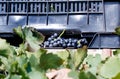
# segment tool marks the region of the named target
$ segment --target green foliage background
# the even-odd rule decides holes
[[[17,35],[23,39],[23,42],[17,47],[13,46],[6,42],[6,40],[0,38],[0,79],[48,79],[45,74],[48,72],[50,72],[51,69],[55,69],[58,70],[63,68],[67,68],[71,70],[71,71],[68,75],[74,79],[119,79],[120,77],[120,51],[118,48],[113,54],[115,55],[104,60],[102,60],[100,55],[99,54],[95,55],[97,56],[87,55],[87,46],[82,46],[84,47],[75,50],[69,49],[64,49],[64,50],[57,53],[51,52],[50,54],[49,51],[40,47],[40,45],[44,40],[45,37],[40,33],[35,30],[34,28],[28,27],[23,28],[23,30],[19,25],[19,27],[14,29],[14,31]],[[116,34],[120,34],[119,28],[120,27],[116,28]]]

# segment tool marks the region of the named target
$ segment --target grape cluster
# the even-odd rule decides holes
[[[54,33],[53,35],[49,37],[45,42],[44,40],[43,46],[44,48],[49,47],[49,48],[56,47],[60,47],[65,48],[69,47],[80,48],[84,45],[87,45],[87,40],[84,38],[79,39],[73,38],[63,38],[59,37],[57,33]]]

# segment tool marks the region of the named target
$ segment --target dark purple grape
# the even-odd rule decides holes
[[[56,41],[55,43],[54,41],[53,46],[56,47],[57,45]]]
[[[72,40],[72,39],[70,38],[68,39],[71,44]]]
[[[55,42],[57,42],[57,39],[52,40]]]
[[[56,33],[55,32],[53,36],[56,37],[59,35]]]
[[[71,45],[71,43],[69,43],[68,42],[67,47],[70,47]]]
[[[87,44],[87,40],[84,38],[83,37],[80,41],[81,44]]]
[[[58,46],[60,43],[60,41],[57,41]]]
[[[45,47],[49,46],[49,41],[45,41],[44,44]]]
[[[62,42],[64,40],[61,38],[59,38],[59,41]]]
[[[49,41],[51,41],[53,39],[49,37],[48,40]]]
[[[53,45],[51,44],[49,44],[49,47],[53,47]]]
[[[75,45],[75,43],[70,44],[74,47]]]
[[[77,43],[78,40],[77,39],[73,39],[72,41],[73,43]]]
[[[64,40],[66,44],[67,43],[70,41],[67,39]]]
[[[63,44],[64,42],[64,40],[62,38],[60,41],[60,44]]]
[[[62,45],[63,48],[66,48],[67,46],[64,42]]]
[[[52,38],[54,38],[53,34],[51,37]]]
[[[53,44],[55,42],[52,40],[49,42]]]

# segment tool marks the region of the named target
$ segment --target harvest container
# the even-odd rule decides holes
[[[61,32],[61,30],[66,29],[66,30],[68,33],[66,34],[68,37],[77,35],[79,37],[84,37],[87,39],[88,43],[88,48],[119,48],[120,46],[120,37],[115,34],[114,33],[114,29],[118,26],[120,25],[120,8],[119,10],[120,5],[119,1],[103,0],[0,0],[0,37],[5,38],[12,44],[14,45],[18,45],[21,41],[18,37],[14,35],[12,31],[14,27],[20,26],[24,27],[25,26],[30,26],[35,28],[39,31],[41,32],[47,37],[54,33],[55,32]],[[14,39],[14,43],[13,41]]]

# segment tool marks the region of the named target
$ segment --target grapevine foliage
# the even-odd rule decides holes
[[[17,27],[19,28],[15,28],[14,31],[17,35],[23,39],[23,42],[17,47],[13,46],[8,43],[7,43],[5,39],[0,38],[0,79],[48,79],[46,75],[46,73],[51,71],[52,69],[56,69],[56,70],[64,68],[66,68],[72,70],[67,75],[73,79],[119,79],[120,77],[120,51],[118,48],[113,54],[115,55],[112,57],[108,57],[106,60],[102,60],[100,55],[93,56],[91,55],[87,55],[87,46],[85,45],[81,48],[75,49],[77,50],[67,49],[67,48],[62,51],[56,53],[54,52],[50,52],[47,50],[40,47],[40,44],[42,44],[44,40],[45,37],[40,33],[35,30],[34,28],[26,27],[22,29],[21,27]],[[116,31],[118,33],[115,33],[120,35],[120,33],[119,28],[117,28]]]

